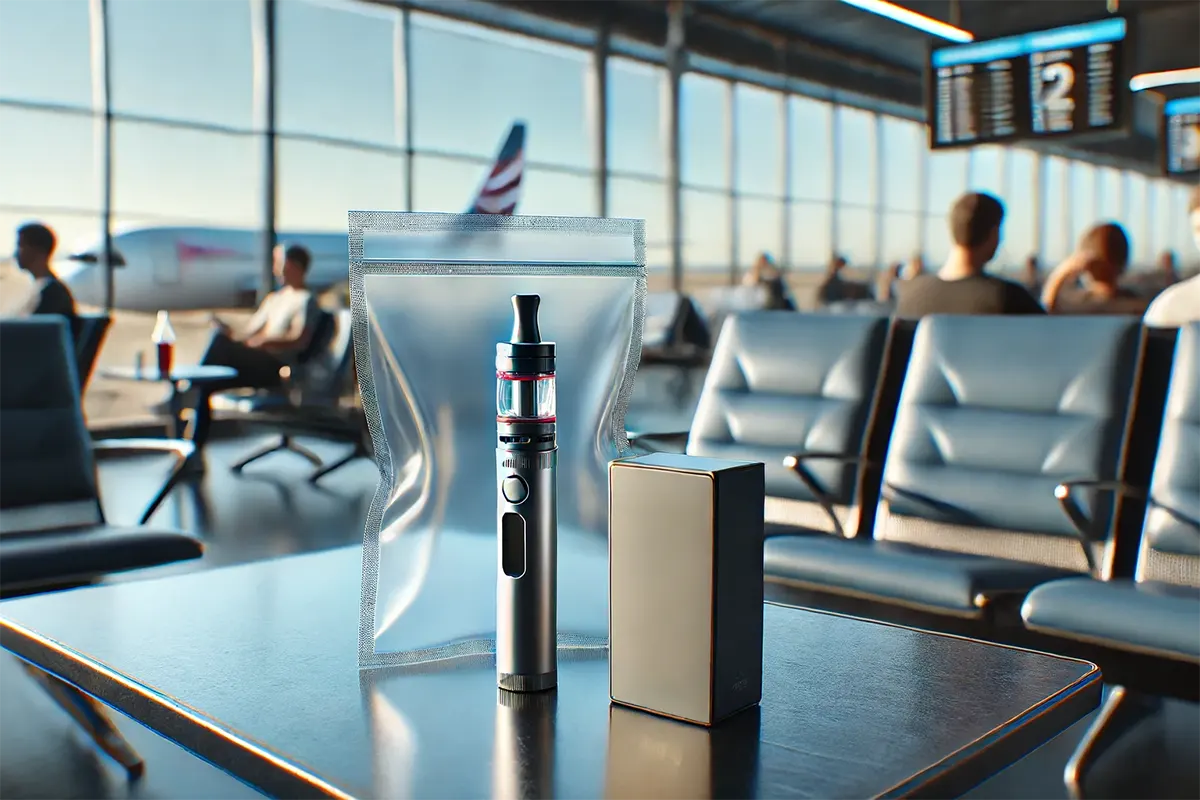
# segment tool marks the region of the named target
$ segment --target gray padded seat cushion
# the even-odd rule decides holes
[[[768,538],[764,546],[764,570],[769,577],[816,589],[831,589],[839,593],[871,598],[882,598],[905,605],[966,616],[977,616],[980,612],[973,600],[981,592],[1015,591],[1023,592],[1040,583],[1064,575],[1063,571],[1044,566],[920,548],[887,542],[843,540],[827,537],[787,536]]]
[[[794,473],[781,464],[786,456],[803,450],[854,454],[860,452],[878,378],[890,320],[878,317],[813,315],[773,311],[744,313],[728,319],[720,335],[692,426],[686,452],[690,455],[764,462],[766,495],[802,501],[816,500]],[[835,503],[848,505],[855,502],[855,468],[827,460],[813,460],[805,465]]]
[[[976,317],[936,316],[923,319],[918,328],[887,457],[884,492],[890,514],[978,528],[1074,538],[1074,529],[1053,495],[1056,484],[1065,479],[1116,479],[1140,342],[1140,320],[1132,317]],[[1079,497],[1099,530],[1108,530],[1113,500],[1106,492],[1090,498],[1085,491]],[[876,538],[893,538],[885,526],[876,530]]]
[[[9,534],[0,539],[0,585],[8,586],[54,582],[68,583],[110,573],[160,565],[200,557],[203,551],[202,543],[194,536],[181,531],[140,526],[103,526],[22,534]]]
[[[1139,583],[1124,581],[1102,583],[1085,577],[1075,577],[1050,582],[1033,590],[1026,599],[1022,609],[1023,620],[1032,629],[1131,650],[1200,662],[1200,589],[1151,582]]]

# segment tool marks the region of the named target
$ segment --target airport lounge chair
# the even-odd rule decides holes
[[[86,583],[108,574],[200,557],[204,548],[197,538],[185,532],[145,524],[178,477],[191,450],[191,443],[166,440],[124,440],[94,443],[85,427],[80,398],[80,388],[66,323],[62,318],[44,317],[0,322],[0,528],[0,593],[9,596]],[[98,493],[95,456],[122,452],[138,454],[169,453],[177,458],[169,477],[145,510],[141,524],[130,527],[107,524]],[[140,774],[142,762],[108,719],[102,706],[72,687],[32,667],[38,682],[86,731],[102,749],[120,762],[133,775]]]
[[[1071,577],[1047,583],[1031,591],[1022,608],[1022,618],[1031,630],[1123,651],[1200,666],[1200,322],[1180,329],[1143,527],[1134,579],[1101,581],[1091,577]],[[1073,796],[1081,796],[1087,772],[1103,753],[1131,727],[1160,706],[1156,698],[1116,685],[1068,764],[1065,778]],[[1067,482],[1055,489],[1065,515],[1082,538],[1091,537],[1094,525],[1075,498],[1088,486]]]
[[[853,537],[862,523],[861,509],[873,510],[881,461],[912,334],[912,323],[892,323],[887,317],[745,311],[727,319],[721,331],[689,433],[649,434],[631,437],[634,444],[649,448],[685,436],[687,454],[765,463],[767,535],[818,532]]]
[[[350,310],[341,310],[325,316],[324,329],[315,333],[313,352],[285,377],[283,389],[274,392],[226,393],[213,397],[214,408],[233,415],[248,423],[270,427],[282,432],[239,459],[231,467],[235,472],[272,453],[288,451],[307,459],[315,467],[308,480],[314,482],[352,460],[370,455],[370,451],[365,422],[360,409],[342,407],[340,401],[353,368],[353,348],[351,314]],[[352,452],[331,464],[325,464],[317,454],[297,442],[295,437],[304,435],[345,440],[353,444]]]
[[[87,388],[104,341],[111,325],[111,316],[106,313],[97,313],[93,314],[79,314],[76,319],[74,334],[77,366],[77,374],[81,391]]]
[[[1055,486],[1065,480],[1114,481],[1124,477],[1123,445],[1142,343],[1140,319],[1124,317],[1061,317],[933,316],[919,322],[883,470],[881,496],[869,534],[849,542],[826,537],[785,536],[767,540],[764,565],[768,580],[803,590],[969,619],[984,617],[1002,599],[1020,600],[1033,586],[1068,574],[1108,570],[1114,555],[1112,527],[1119,499],[1108,493],[1093,493],[1086,499],[1096,533],[1083,545],[1053,497]]]

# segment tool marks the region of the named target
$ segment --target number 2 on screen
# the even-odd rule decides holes
[[[1043,86],[1042,104],[1049,108],[1059,109],[1074,107],[1073,99],[1069,96],[1074,84],[1074,71],[1070,63],[1056,62],[1043,67],[1041,75]]]

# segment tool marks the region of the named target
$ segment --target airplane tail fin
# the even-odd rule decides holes
[[[524,122],[514,122],[487,177],[480,187],[467,213],[484,214],[513,215],[520,200],[524,165],[525,126]]]

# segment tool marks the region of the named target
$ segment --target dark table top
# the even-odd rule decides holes
[[[441,797],[521,796],[596,797],[793,797],[942,796],[959,794],[1048,740],[1097,706],[1101,687],[1098,669],[1083,662],[813,611],[766,604],[763,704],[709,730],[609,704],[605,654],[559,662],[559,689],[545,696],[499,696],[490,659],[360,672],[357,663],[360,548],[353,547],[242,566],[13,600],[0,604],[0,645],[73,683],[269,794],[280,796]]]
[[[102,368],[100,374],[105,377],[114,379],[153,382],[163,381],[200,383],[233,379],[237,377],[237,370],[231,367],[216,365],[174,365],[169,376],[164,376],[160,374],[156,364],[150,364],[139,370],[133,366],[120,366]]]

